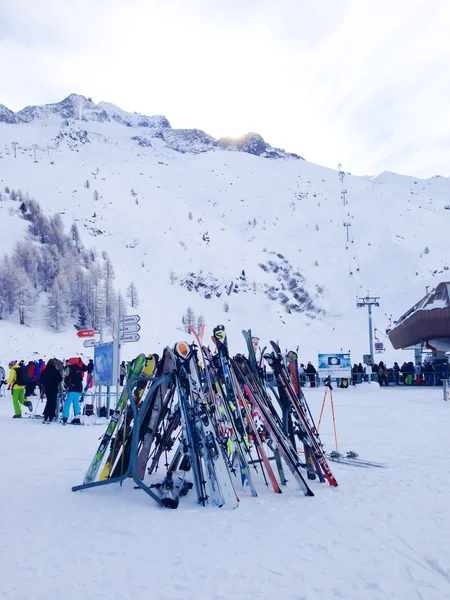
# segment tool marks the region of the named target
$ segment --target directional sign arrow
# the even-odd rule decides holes
[[[96,345],[96,341],[93,339],[87,339],[83,342],[83,346],[87,348],[92,347],[93,347]]]
[[[140,331],[141,327],[140,325],[136,323],[136,324],[127,325],[123,325],[120,330],[124,333],[131,333]]]
[[[83,329],[85,330],[80,330],[77,332],[77,336],[81,338],[88,337],[94,337],[95,333],[94,329]]]
[[[139,323],[140,319],[140,316],[138,315],[128,315],[121,318],[120,321],[122,325],[133,324]]]
[[[140,338],[140,337],[138,333],[125,333],[122,338],[122,340],[124,343],[131,342],[137,342]]]

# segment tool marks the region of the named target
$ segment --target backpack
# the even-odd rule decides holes
[[[23,365],[16,369],[16,378],[15,385],[20,386],[25,386],[30,382],[29,369],[24,365]]]

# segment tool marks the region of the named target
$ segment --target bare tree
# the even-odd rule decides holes
[[[132,282],[128,285],[127,292],[127,297],[132,308],[135,308],[139,306],[139,301],[137,289],[134,283]]]

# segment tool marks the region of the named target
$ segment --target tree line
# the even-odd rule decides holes
[[[16,243],[10,254],[3,257],[0,263],[0,319],[13,318],[23,325],[30,325],[37,317],[39,312],[43,311],[47,325],[56,332],[63,329],[71,322],[79,329],[90,328],[98,329],[112,326],[118,313],[126,315],[126,303],[122,294],[114,288],[115,275],[113,265],[106,251],[98,255],[96,248],[85,248],[81,242],[77,224],[73,223],[66,233],[60,213],[48,217],[44,214],[38,202],[20,191],[10,190],[6,186],[5,191],[10,200],[18,202],[18,210],[22,218],[28,222],[27,238]],[[133,307],[138,304],[136,287],[132,282],[126,292]]]

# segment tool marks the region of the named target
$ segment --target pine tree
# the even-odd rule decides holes
[[[137,289],[134,283],[132,281],[128,286],[126,295],[132,308],[135,308],[139,306],[139,301]]]
[[[189,332],[189,325],[193,326],[194,327],[196,326],[196,322],[195,314],[191,307],[188,307],[186,312],[182,319],[182,323],[184,324],[185,330],[187,332]]]
[[[77,226],[76,223],[72,223],[71,227],[70,232],[71,237],[77,251],[79,253],[81,252],[82,244],[81,246],[79,231]]]
[[[50,327],[56,331],[61,331],[65,326],[67,322],[69,314],[69,288],[65,274],[59,274],[54,280],[48,297],[47,306],[47,321]]]
[[[26,325],[30,324],[33,314],[36,302],[36,295],[24,269],[19,267],[16,271],[17,281],[15,292],[16,297],[15,302],[16,311],[19,318],[19,323],[22,325]]]
[[[122,292],[117,293],[116,306],[116,314],[120,317],[122,317],[126,315],[127,311],[126,302]]]

